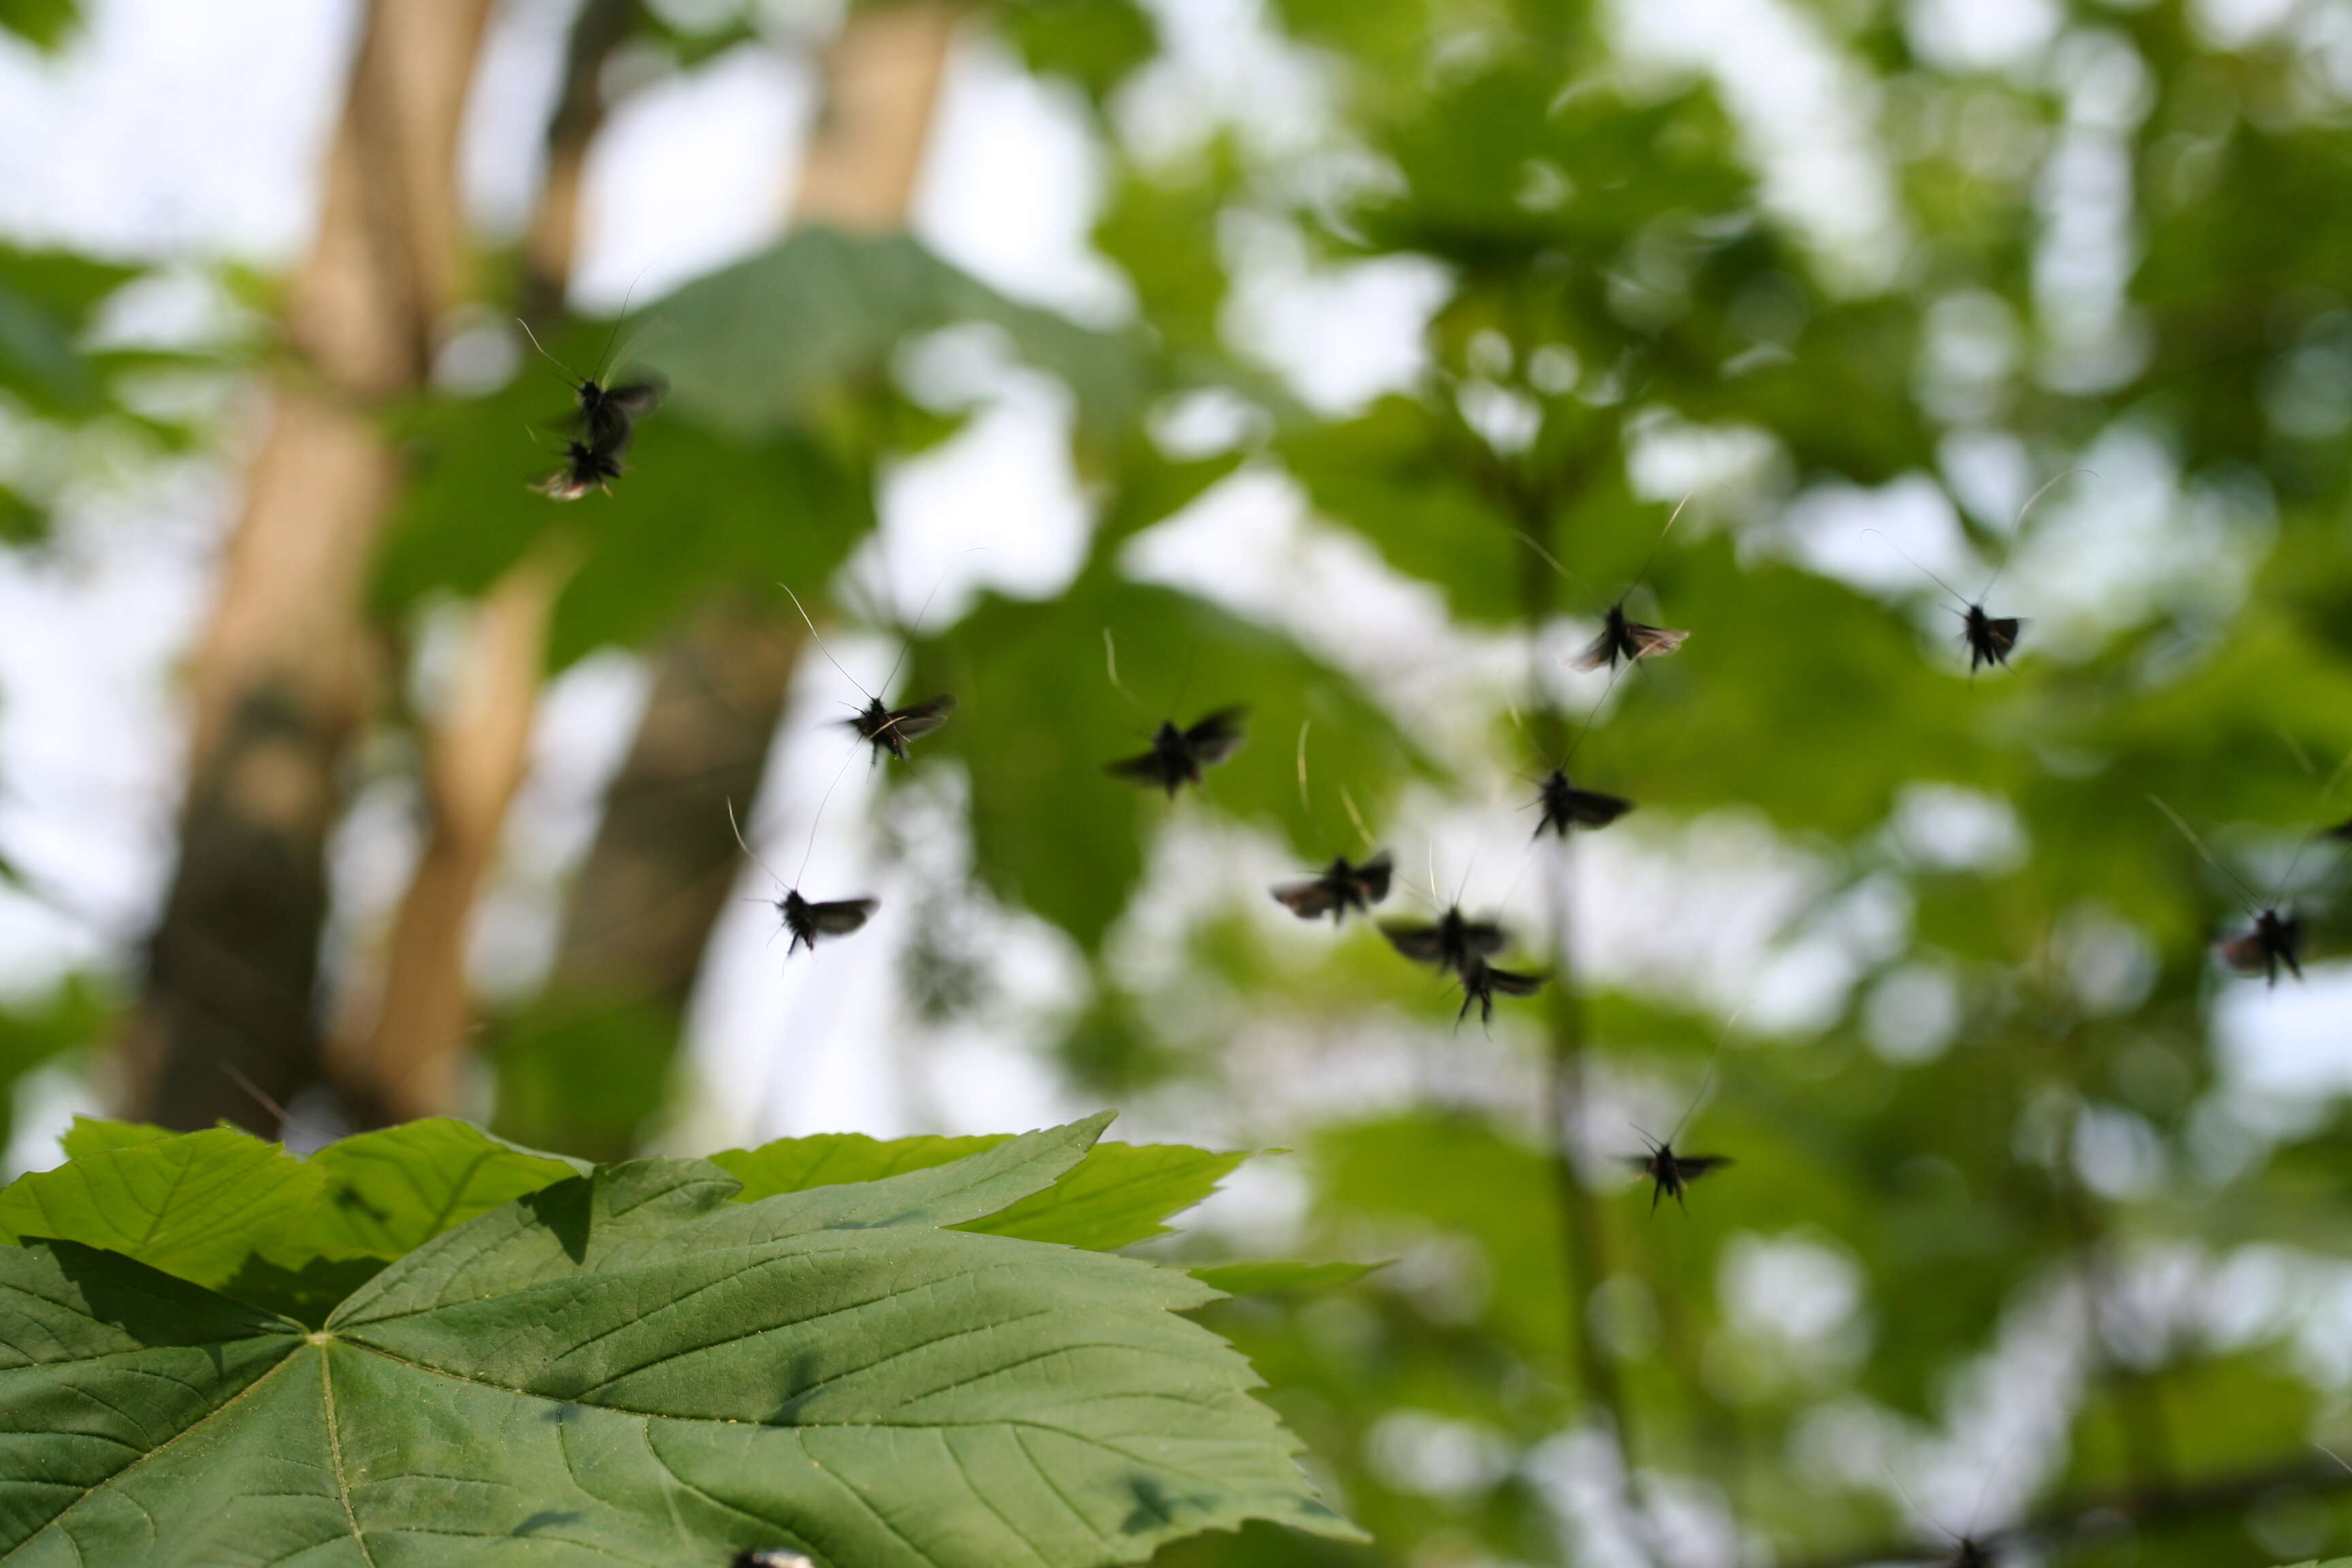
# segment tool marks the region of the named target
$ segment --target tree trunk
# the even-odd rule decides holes
[[[329,162],[314,246],[292,279],[284,325],[292,361],[276,384],[269,427],[247,471],[245,510],[226,552],[215,612],[193,658],[194,732],[175,878],[150,949],[145,994],[125,1037],[130,1111],[176,1127],[204,1127],[221,1118],[269,1131],[277,1120],[251,1090],[282,1102],[323,1075],[313,991],[326,899],[322,844],[340,801],[338,769],[363,705],[367,660],[360,607],[363,576],[398,476],[374,416],[380,404],[421,384],[428,367],[434,327],[458,292],[464,264],[455,152],[489,0],[377,0],[369,9]]]
[[[394,1121],[461,1110],[464,1047],[475,1017],[467,971],[467,932],[481,886],[494,866],[509,807],[526,773],[551,614],[573,563],[568,550],[537,549],[507,573],[483,598],[462,656],[450,710],[425,738],[429,838],[397,910],[372,1018],[347,1020],[332,1049],[339,1080],[350,1086],[365,1119]],[[546,135],[546,173],[526,231],[522,308],[526,320],[543,323],[562,310],[575,260],[586,160],[607,115],[599,84],[606,64],[636,22],[639,0],[588,0],[569,34],[562,78]]]
[[[502,1072],[501,1120],[510,1132],[602,1154],[626,1152],[649,1106],[635,1096],[605,1097],[610,1114],[551,1102],[566,1063],[579,1078],[588,1039],[618,1016],[654,1035],[665,1075],[709,936],[730,889],[740,859],[726,814],[756,799],[797,654],[798,637],[764,612],[740,599],[716,606],[659,656],[648,710],[610,795],[598,835],[572,891],[551,984],[559,1009],[513,1043],[517,1056]],[[825,102],[801,172],[794,218],[866,233],[891,232],[906,223],[959,10],[933,0],[855,7],[825,58]]]

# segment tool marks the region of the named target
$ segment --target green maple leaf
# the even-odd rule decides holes
[[[0,1251],[0,1552],[11,1564],[713,1564],[749,1546],[797,1549],[830,1568],[986,1568],[1027,1562],[1063,1567],[1140,1561],[1167,1541],[1258,1517],[1341,1538],[1357,1532],[1313,1496],[1293,1462],[1297,1444],[1250,1394],[1256,1378],[1229,1345],[1180,1314],[1216,1295],[1182,1273],[1098,1252],[955,1229],[1046,1188],[1084,1157],[1108,1117],[1021,1137],[958,1161],[887,1178],[737,1202],[738,1182],[707,1161],[648,1159],[554,1183],[438,1235],[360,1286],[314,1331],[105,1249],[37,1238]]]

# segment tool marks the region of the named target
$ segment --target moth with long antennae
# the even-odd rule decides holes
[[[1691,634],[1688,630],[1661,627],[1633,621],[1625,614],[1625,602],[1643,580],[1690,498],[1686,495],[1670,516],[1652,551],[1628,586],[1605,611],[1602,633],[1570,663],[1578,670],[1590,671],[1606,666],[1614,670],[1622,659],[1629,666],[1648,658],[1662,657],[1676,652]]]
[[[1548,831],[1565,840],[1572,828],[1596,829],[1606,826],[1635,808],[1632,800],[1577,785],[1566,769],[1591,731],[1621,672],[1613,672],[1609,684],[1567,752],[1537,784],[1538,795],[1530,805],[1542,808],[1533,837],[1539,840]],[[1514,725],[1520,723],[1515,709],[1510,712]]]
[[[2273,988],[2282,964],[2298,982],[2302,979],[2300,961],[2304,932],[2301,918],[2291,909],[2281,909],[2279,898],[2265,899],[2213,854],[2180,815],[2161,799],[2150,795],[2149,800],[2168,818],[2202,858],[2230,879],[2245,896],[2244,909],[2252,922],[2251,930],[2215,943],[2216,953],[2232,972],[2248,977],[2262,976]],[[2332,829],[2322,835],[2326,837],[2340,830]]]
[[[1913,557],[1878,529],[1863,531],[1876,534],[1903,558],[1961,604],[1962,640],[1970,656],[1969,672],[1972,679],[1982,665],[1992,664],[2006,668],[2026,622],[2020,617],[1999,617],[1990,615],[1984,603],[2006,569],[2006,562],[1971,600]],[[2062,480],[2079,474],[2095,475],[2091,469],[2065,469],[2046,481],[2019,507],[2012,531],[2021,524],[2033,505]]]
[[[534,349],[560,374],[572,390],[579,405],[575,417],[590,448],[609,450],[615,456],[626,445],[635,421],[651,414],[658,406],[666,389],[656,378],[625,384],[611,384],[604,378],[608,363],[618,342],[635,286],[633,282],[593,375],[583,377],[542,346],[527,321],[517,321]]]
[[[840,723],[854,730],[871,749],[872,761],[877,764],[885,754],[902,762],[908,761],[908,743],[939,730],[952,714],[958,703],[953,694],[942,694],[894,709],[856,679],[827,649],[803,604],[787,584],[782,585],[825,658],[867,699],[866,707]],[[882,685],[886,691],[907,655],[904,646]]]
[[[805,946],[813,952],[820,941],[847,935],[862,928],[879,907],[879,900],[871,897],[824,901],[807,900],[795,887],[785,883],[749,846],[740,828],[730,800],[727,806],[730,828],[744,854],[783,889],[782,897],[770,900],[790,936],[786,958]],[[812,851],[817,825],[812,821],[811,844]],[[824,810],[822,802],[817,815],[820,820]]]
[[[1371,907],[1384,901],[1391,889],[1393,874],[1392,858],[1385,851],[1377,851],[1360,864],[1351,863],[1345,854],[1338,855],[1318,876],[1278,884],[1271,889],[1271,896],[1298,918],[1311,921],[1330,914],[1336,925],[1343,925],[1350,909],[1368,915]],[[1297,751],[1297,773],[1302,810],[1309,809],[1306,747],[1310,721],[1302,722]],[[1348,807],[1361,832],[1362,821],[1349,800]]]
[[[1645,1154],[1620,1157],[1653,1183],[1652,1215],[1655,1213],[1662,1198],[1672,1195],[1685,1214],[1688,1213],[1685,1195],[1689,1184],[1736,1162],[1729,1156],[1708,1154],[1678,1154],[1672,1146],[1705,1100],[1714,1079],[1716,1063],[1711,1059],[1698,1093],[1664,1139],[1654,1139],[1636,1127],[1650,1149]]]
[[[1969,651],[1970,678],[1986,663],[2006,668],[2025,622],[2020,617],[1995,617],[1986,610],[1984,600],[1999,579],[1999,572],[1973,601],[1906,552],[1878,529],[1867,529],[1863,531],[1876,534],[1915,568],[1924,574],[1965,607],[1956,612],[1962,619],[1961,640]]]

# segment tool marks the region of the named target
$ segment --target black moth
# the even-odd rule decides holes
[[[580,423],[592,444],[602,446],[625,443],[632,433],[635,422],[655,411],[665,393],[661,384],[650,381],[608,387],[593,379],[583,379],[575,384]]]
[[[622,476],[618,447],[605,447],[575,439],[566,442],[562,467],[532,486],[536,490],[555,500],[567,501],[579,500],[593,490],[610,494],[610,483]]]
[[[604,384],[601,365],[596,376],[581,377],[542,348],[526,322],[522,324],[533,345],[572,387],[578,403],[576,420],[586,438],[586,446],[615,454],[628,443],[635,421],[656,411],[666,389],[655,379],[617,385]],[[607,355],[614,344],[607,342]]]
[[[940,729],[956,708],[956,698],[945,694],[894,710],[887,708],[879,699],[870,697],[866,708],[852,718],[840,721],[856,730],[859,736],[872,746],[876,763],[886,753],[902,762],[908,760],[907,743]]]
[[[2233,972],[2248,976],[2262,975],[2273,986],[2282,963],[2297,981],[2302,979],[2299,963],[2302,942],[2302,921],[2297,915],[2266,907],[2256,913],[2252,931],[2217,944],[2217,952]]]
[[[1629,1163],[1654,1182],[1652,1213],[1664,1196],[1672,1195],[1686,1212],[1684,1195],[1689,1184],[1734,1163],[1730,1157],[1713,1155],[1678,1155],[1673,1151],[1670,1141],[1654,1143],[1648,1154],[1622,1156]]]
[[[1171,721],[1163,721],[1154,734],[1149,752],[1108,764],[1106,771],[1117,777],[1163,788],[1171,799],[1183,784],[1200,784],[1203,767],[1223,762],[1244,742],[1242,721],[1246,710],[1236,705],[1214,711],[1182,731]]]
[[[1500,969],[1488,964],[1484,957],[1473,952],[1461,968],[1459,977],[1465,994],[1463,1002],[1456,1022],[1465,1019],[1474,1005],[1479,1008],[1482,1023],[1491,1023],[1495,995],[1528,996],[1538,992],[1548,978],[1543,975]]]
[[[1393,873],[1391,858],[1385,851],[1376,854],[1360,866],[1351,864],[1344,856],[1338,857],[1317,877],[1279,885],[1271,889],[1273,898],[1302,920],[1315,920],[1328,912],[1341,925],[1349,909],[1368,913],[1370,907],[1386,900]]]
[[[2299,982],[2303,933],[2301,917],[2267,901],[2255,908],[2261,896],[2241,877],[2215,857],[2187,822],[2160,798],[2151,795],[2149,800],[2168,817],[2200,856],[2231,879],[2245,894],[2245,906],[2254,921],[2252,930],[2215,944],[2217,954],[2232,972],[2248,976],[2261,975],[2273,987],[2281,964]],[[2352,821],[2322,831],[2320,837],[2352,840]],[[2295,867],[2291,865],[2279,890],[2293,882]]]
[[[806,945],[812,952],[820,940],[847,935],[861,928],[879,907],[879,900],[871,897],[815,903],[803,899],[796,889],[789,889],[775,905],[791,937],[786,957]]]
[[[1633,802],[1623,798],[1576,786],[1563,768],[1556,767],[1540,782],[1538,802],[1543,813],[1533,836],[1538,839],[1549,830],[1564,838],[1572,827],[1598,828],[1607,826],[1634,808]]]
[[[1622,599],[1608,606],[1601,634],[1573,661],[1574,668],[1590,672],[1606,666],[1613,670],[1621,659],[1632,664],[1645,658],[1667,655],[1675,652],[1691,634],[1687,630],[1664,628],[1633,621],[1625,616]]]
[[[1465,973],[1470,965],[1500,952],[1506,944],[1506,934],[1497,924],[1467,920],[1457,904],[1447,909],[1436,923],[1389,923],[1380,929],[1394,949],[1408,959],[1434,965],[1444,972]]]
[[[2009,656],[2016,644],[2022,622],[2017,617],[1995,617],[1989,615],[1981,603],[1969,603],[1964,614],[1962,638],[1969,652],[1971,676],[1987,662],[2007,668]]]

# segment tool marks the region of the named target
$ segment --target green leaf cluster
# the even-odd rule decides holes
[[[1164,1215],[1200,1198],[1238,1157],[1095,1144],[1108,1116],[1007,1140],[795,1140],[709,1161],[662,1158],[584,1169],[439,1120],[342,1140],[304,1161],[227,1128],[193,1134],[85,1120],[68,1136],[69,1161],[0,1194],[0,1393],[11,1436],[0,1453],[0,1554],[158,1565],[346,1552],[353,1562],[720,1562],[749,1547],[802,1551],[823,1563],[1139,1563],[1163,1542],[1259,1518],[1343,1541],[1357,1532],[1312,1493],[1245,1361],[1181,1315],[1219,1298],[1215,1286],[1101,1249],[1156,1233]],[[325,1289],[331,1266],[362,1264]]]

